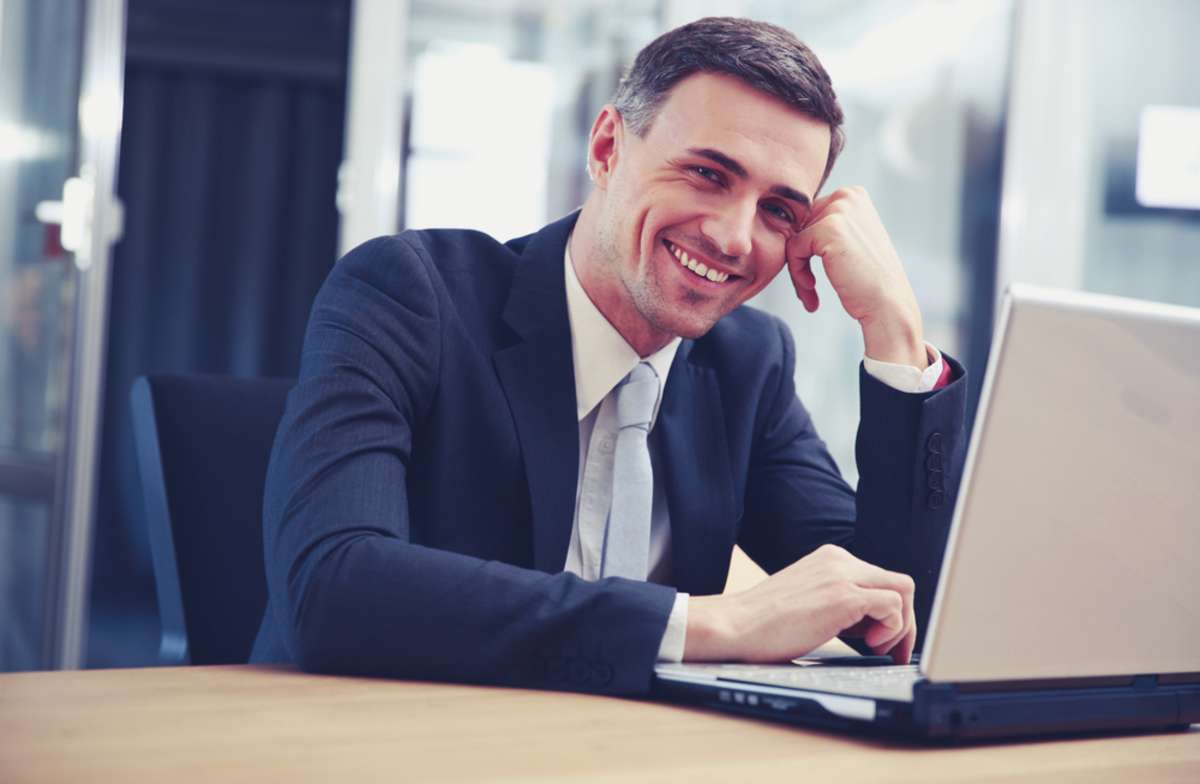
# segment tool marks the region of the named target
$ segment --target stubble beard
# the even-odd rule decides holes
[[[598,248],[609,270],[615,275],[618,284],[639,318],[652,329],[659,333],[691,339],[702,337],[714,326],[715,322],[707,320],[699,324],[671,306],[664,294],[659,270],[655,265],[653,250],[645,266],[637,267],[633,276],[625,273],[631,268],[625,264],[612,223],[608,223],[600,229]],[[712,302],[710,298],[686,288],[683,292],[683,303],[685,307],[701,307]],[[640,244],[634,250],[640,257]]]
[[[643,278],[634,281],[632,286],[625,286],[642,318],[656,330],[674,337],[693,339],[701,338],[714,324],[706,319],[698,323],[689,308],[699,308],[711,303],[709,299],[693,291],[684,289],[682,293],[682,306],[676,306],[668,301],[658,277],[658,269],[650,269]]]

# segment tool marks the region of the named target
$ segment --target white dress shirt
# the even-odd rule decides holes
[[[569,242],[563,258],[579,426],[579,455],[574,522],[564,570],[589,580],[599,580],[610,498],[613,461],[612,449],[591,448],[591,438],[598,421],[614,417],[615,396],[610,394],[642,359],[598,310],[581,286],[570,259]],[[926,343],[931,362],[927,370],[864,358],[865,370],[880,381],[900,391],[917,393],[932,390],[942,372],[942,358],[935,348]],[[666,584],[671,582],[671,530],[665,491],[662,482],[654,481],[648,581]],[[659,650],[658,661],[678,662],[682,660],[687,626],[688,594],[680,592],[676,597]],[[678,337],[644,360],[653,367],[664,387],[680,341]],[[661,476],[659,452],[651,439],[650,453],[654,477]],[[584,467],[588,468],[589,487],[583,487]],[[658,416],[657,406],[651,424],[652,432]]]

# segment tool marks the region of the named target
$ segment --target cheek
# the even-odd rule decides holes
[[[757,274],[763,279],[755,282],[765,285],[777,275],[786,265],[786,238],[779,231],[764,229],[755,244],[758,259],[757,268]]]
[[[677,220],[683,216],[710,209],[722,203],[720,195],[693,187],[687,180],[677,179],[662,179],[645,184],[640,196],[641,203],[668,220]]]

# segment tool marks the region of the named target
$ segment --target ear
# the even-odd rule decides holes
[[[606,190],[616,167],[624,139],[624,124],[621,116],[613,104],[607,104],[600,110],[591,130],[588,146],[588,169],[589,177],[599,189]]]

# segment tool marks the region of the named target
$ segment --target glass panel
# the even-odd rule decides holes
[[[602,5],[587,1],[499,3],[489,0],[458,0],[454,3],[414,0],[411,5],[408,46],[409,104],[404,186],[403,228],[451,226],[481,229],[503,240],[529,233],[580,206],[586,194],[585,155],[587,135],[596,112],[611,96],[622,67],[660,31],[660,4],[654,0],[623,0]],[[514,99],[520,101],[520,112],[512,111]]]
[[[71,317],[74,311],[74,278],[69,256],[60,245],[58,227],[38,221],[37,204],[61,199],[63,184],[74,168],[82,4],[78,0],[26,1],[0,3],[0,217],[0,350],[0,448],[24,452],[55,452],[61,444],[66,399],[65,388]]]
[[[454,226],[456,221],[499,238],[518,236],[545,222],[548,136],[553,97],[553,74],[545,64],[511,59],[499,46],[452,44],[442,41],[420,52],[414,65],[412,119],[406,183],[415,197],[406,203],[405,226]],[[530,109],[516,114],[504,110],[518,94]],[[492,124],[486,134],[480,132],[484,118],[504,116],[505,121]],[[463,198],[463,183],[470,182],[470,198]],[[489,172],[484,178],[475,174],[482,170]],[[452,102],[444,98],[449,94],[456,95]]]
[[[0,497],[0,671],[39,669],[44,666],[42,659],[43,640],[47,615],[45,605],[45,566],[47,562],[50,525],[49,504]]]
[[[37,668],[48,665],[47,634],[57,562],[51,543],[58,541],[55,498],[63,493],[55,480],[63,455],[78,272],[61,244],[59,226],[42,222],[51,217],[66,180],[75,170],[83,0],[6,0],[0,3],[0,670]]]
[[[1084,53],[1086,60],[1084,94],[1089,97],[1087,114],[1078,122],[1082,145],[1091,151],[1083,200],[1088,206],[1084,226],[1083,289],[1200,307],[1200,175],[1200,58],[1196,55],[1195,34],[1200,28],[1200,4],[1186,1],[1133,4],[1106,0],[1077,9],[1086,15]],[[1137,193],[1153,191],[1163,175],[1185,180],[1192,199],[1147,206]],[[1161,134],[1141,123],[1144,110],[1153,105],[1180,109],[1163,119]],[[1156,145],[1153,152],[1166,158],[1157,171],[1145,167],[1145,145]]]
[[[979,370],[985,358],[974,347],[973,328],[991,321],[972,307],[981,280],[990,281],[994,268],[994,224],[999,204],[999,169],[1012,8],[1010,0],[981,0],[972,3],[886,2],[825,2],[815,4],[754,0],[744,7],[744,16],[774,23],[792,31],[815,51],[829,73],[845,115],[846,145],[822,193],[856,184],[866,187],[899,253],[921,305],[926,341]],[[802,309],[785,274],[780,276],[752,303],[786,321],[797,342],[796,388],[848,481],[857,482],[854,442],[859,414],[857,361],[863,354],[861,330],[840,307],[834,294],[818,271],[821,308],[811,316]]]

